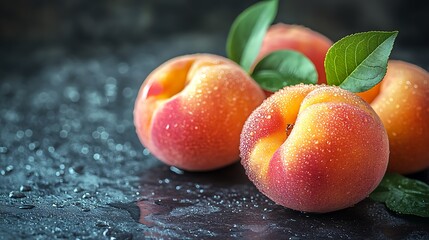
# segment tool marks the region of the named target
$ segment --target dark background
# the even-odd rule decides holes
[[[257,1],[208,1],[186,0],[171,1],[165,0],[140,1],[134,0],[115,1],[111,0],[103,1],[48,1],[44,0],[36,1],[15,0],[17,1],[3,1],[0,6],[1,34],[2,40],[17,42],[32,42],[46,44],[61,43],[67,46],[76,44],[105,42],[116,43],[139,43],[152,39],[188,32],[198,32],[208,34],[221,34],[225,36],[233,19],[244,9]],[[399,30],[403,36],[399,39],[400,46],[425,46],[428,41],[428,26],[426,13],[429,9],[427,1],[405,1],[395,0],[359,1],[355,0],[347,1],[334,0],[324,1],[303,0],[299,1],[280,1],[277,21],[305,25],[322,33],[335,40],[345,35],[359,31],[380,30]]]
[[[296,212],[276,205],[257,191],[249,181],[238,163],[224,169],[207,173],[188,173],[166,166],[155,159],[138,141],[132,121],[133,104],[141,83],[152,70],[166,60],[179,55],[201,52],[223,55],[227,35],[233,19],[242,11],[256,1],[216,1],[178,0],[140,1],[134,0],[110,1],[31,1],[0,1],[0,238],[61,238],[97,239],[192,238],[203,239],[252,238],[313,239],[317,238],[428,239],[429,222],[422,218],[397,215],[387,210],[384,205],[367,199],[351,208],[328,214],[319,215]],[[392,53],[392,58],[405,60],[429,69],[429,28],[427,18],[429,7],[428,1],[376,0],[372,1],[313,0],[281,1],[276,21],[307,26],[336,41],[346,35],[360,31],[379,30],[400,30]],[[428,170],[411,176],[428,182]]]
[[[50,47],[55,46],[73,51],[80,51],[87,46],[102,45],[117,46],[128,44],[139,46],[143,45],[149,41],[157,41],[180,34],[200,34],[211,37],[216,36],[223,40],[218,42],[217,47],[222,48],[232,21],[241,11],[257,1],[213,1],[181,0],[175,1],[163,0],[139,1],[135,0],[113,1],[78,1],[48,1],[44,0],[36,1],[15,0],[17,1],[1,1],[0,6],[0,37],[3,47],[8,50],[17,48],[27,52],[44,47]],[[324,1],[302,0],[300,1],[280,1],[278,17],[274,22],[281,22],[304,25],[320,32],[335,41],[349,34],[362,31],[377,30],[399,30],[400,34],[396,41],[395,49],[403,49],[428,48],[429,36],[429,26],[426,15],[429,10],[429,3],[424,1],[380,0],[370,1],[354,0],[348,1],[334,0]],[[192,52],[199,51],[212,52],[218,50],[197,48]],[[205,41],[196,38],[195,42]]]

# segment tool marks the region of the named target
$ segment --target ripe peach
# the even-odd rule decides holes
[[[134,114],[134,122],[138,136],[144,146],[148,148],[154,156],[166,163],[186,170],[199,171],[216,169],[232,163],[239,159],[239,144],[240,134],[245,121],[250,114],[264,99],[264,93],[248,74],[241,69],[237,64],[223,57],[209,54],[195,54],[175,58],[168,61],[153,71],[147,78],[141,88],[135,103]]]
[[[429,143],[429,73],[423,69],[410,63],[394,60],[388,62],[388,69],[386,75],[382,81],[373,88],[365,92],[358,94],[368,102],[380,117],[387,131],[390,145],[390,155],[388,171],[397,172],[403,174],[413,173],[429,167],[429,153],[428,149]]]
[[[379,118],[370,106],[355,94],[339,88],[325,85],[305,85],[301,84],[285,88],[275,93],[264,101],[249,117],[244,126],[241,134],[240,151],[241,160],[247,174],[260,191],[277,203],[291,209],[309,212],[329,212],[349,207],[365,198],[374,190],[381,180],[386,170],[389,152],[388,138],[385,130]]]
[[[266,55],[274,51],[288,49],[297,51],[303,54],[311,60],[315,66],[319,77],[318,84],[326,83],[326,77],[324,65],[325,56],[328,50],[333,44],[331,40],[321,34],[303,26],[279,23],[270,27],[265,36],[262,44],[261,49],[256,61],[257,62]]]

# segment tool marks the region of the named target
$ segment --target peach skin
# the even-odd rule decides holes
[[[354,94],[336,87],[321,85],[304,85],[300,84],[282,89],[265,100],[249,117],[244,126],[241,134],[240,149],[241,162],[245,169],[248,176],[255,184],[259,190],[275,202],[288,208],[301,211],[323,213],[350,207],[367,197],[377,186],[383,177],[387,167],[389,152],[388,137],[380,119],[370,105]]]
[[[373,88],[365,92],[358,94],[372,106],[381,119],[387,131],[389,138],[391,152],[388,167],[388,171],[404,174],[408,174],[423,170],[429,167],[429,73],[423,69],[410,63],[396,60],[391,60],[388,64],[387,72],[383,80]]]
[[[321,34],[303,26],[297,25],[291,25],[280,23],[270,26],[265,36],[262,44],[261,49],[256,61],[257,62],[265,56],[274,51],[279,50],[294,50],[303,54],[311,60],[315,66],[319,77],[318,82],[320,84],[326,83],[326,77],[324,65],[325,56],[328,50],[333,44],[331,40]]]
[[[209,54],[195,54],[174,58],[161,65],[150,74],[142,85],[135,103],[134,112],[134,122],[138,136],[144,146],[156,157],[165,163],[185,170],[196,171],[205,171],[222,167],[239,160],[239,144],[240,134],[245,121],[250,114],[263,100],[265,96],[263,92],[253,79],[235,63],[223,57]]]

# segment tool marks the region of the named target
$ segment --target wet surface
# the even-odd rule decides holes
[[[68,48],[58,45],[39,46],[28,42],[24,47],[0,45],[2,54],[0,61],[0,239],[28,238],[33,239],[143,239],[147,238],[182,239],[227,239],[231,238],[282,239],[429,239],[429,220],[421,218],[397,215],[389,211],[381,204],[367,199],[351,208],[328,214],[309,214],[293,211],[277,205],[258,192],[245,175],[239,163],[223,169],[207,173],[191,173],[166,166],[155,159],[138,141],[132,122],[132,112],[135,98],[142,82],[150,71],[169,58],[187,53],[206,52],[224,55],[224,35],[212,33],[188,32],[139,43],[109,44],[97,44]],[[413,62],[427,69],[429,65],[428,49],[413,50],[396,48],[393,57]],[[412,176],[429,183],[429,170]]]
[[[165,166],[150,155],[149,151],[143,148],[136,137],[132,121],[132,108],[139,86],[148,72],[170,56],[179,55],[184,52],[203,51],[191,47],[179,49],[173,47],[172,39],[147,47],[125,47],[120,50],[99,48],[90,57],[74,56],[60,51],[49,49],[39,50],[46,64],[33,71],[20,71],[24,66],[18,64],[16,68],[2,69],[1,93],[0,192],[0,231],[3,238],[86,238],[131,239],[156,238],[279,238],[302,239],[326,238],[341,239],[370,238],[375,239],[394,238],[429,239],[429,222],[421,218],[399,216],[387,211],[383,205],[367,199],[353,207],[345,210],[323,215],[300,213],[278,206],[257,191],[245,175],[241,165],[237,163],[224,169],[207,173],[191,173]],[[214,53],[221,54],[216,37],[182,35],[178,40],[184,42],[194,37],[204,39],[202,49],[214,49]],[[428,182],[428,171],[414,176]],[[25,63],[38,60],[35,53]]]

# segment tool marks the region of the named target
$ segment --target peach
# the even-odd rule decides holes
[[[239,160],[239,144],[240,134],[245,121],[250,114],[264,99],[264,93],[254,80],[235,63],[223,57],[209,54],[194,54],[171,59],[154,70],[147,78],[141,87],[135,103],[134,114],[134,122],[138,136],[144,146],[156,157],[167,164],[183,169],[193,171],[211,170],[225,166]]]
[[[423,170],[429,167],[429,73],[423,69],[410,63],[396,60],[392,60],[388,62],[388,70],[383,80],[373,88],[365,92],[358,94],[370,104],[381,119],[388,133],[391,154],[389,160],[388,171],[404,174],[408,174]]]
[[[260,52],[256,61],[257,62],[265,56],[274,51],[279,50],[294,50],[303,54],[311,60],[315,66],[319,77],[318,82],[319,84],[326,83],[326,77],[324,65],[325,56],[329,48],[332,46],[333,42],[323,35],[303,26],[297,25],[291,25],[280,23],[271,26],[264,37]]]
[[[245,169],[248,176],[258,189],[276,203],[295,210],[320,213],[333,211],[349,207],[364,199],[375,189],[383,177],[388,163],[389,147],[387,134],[378,116],[368,104],[356,95],[338,87],[322,85],[304,85],[300,84],[282,89],[268,98],[250,115],[243,128],[241,136],[240,149],[241,162]]]

